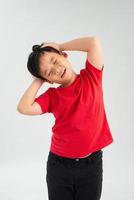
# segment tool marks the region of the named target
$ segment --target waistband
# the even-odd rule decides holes
[[[100,156],[102,156],[103,151],[101,149],[99,150],[94,152],[89,155],[89,156],[81,158],[69,158],[60,156],[50,151],[49,152],[49,156],[48,157],[55,159],[57,159],[63,161],[72,162],[81,161],[79,162],[91,159],[94,159]]]

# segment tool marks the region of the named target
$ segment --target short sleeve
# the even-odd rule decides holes
[[[40,106],[42,110],[43,113],[40,114],[43,114],[47,112],[50,113],[51,111],[51,91],[49,87],[49,89],[40,95],[36,98],[35,97],[35,102],[37,102]]]
[[[87,74],[89,77],[90,78],[95,79],[93,80],[100,84],[102,84],[102,77],[103,73],[104,65],[103,65],[101,70],[97,68],[93,65],[91,63],[89,59],[86,59],[85,65],[85,69],[87,73]]]

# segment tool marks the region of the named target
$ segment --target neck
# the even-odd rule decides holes
[[[67,84],[59,86],[62,87],[66,87],[73,83],[77,76],[77,74],[75,72],[71,80],[69,80],[69,82]]]

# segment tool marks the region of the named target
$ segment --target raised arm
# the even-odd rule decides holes
[[[92,65],[98,69],[101,70],[104,64],[103,53],[101,44],[99,39],[95,37],[84,37],[76,39],[63,43],[59,44],[60,50],[62,51],[66,51],[64,50],[68,51],[68,50],[72,51],[76,50],[77,51],[83,51],[87,52],[87,58]]]
[[[96,38],[92,36],[93,37],[83,37],[68,41],[64,43],[59,44],[61,52],[62,51],[66,51],[64,50],[69,51],[67,50],[74,51],[82,51],[87,52],[93,48],[96,41]]]
[[[24,93],[19,102],[17,106],[17,110],[22,114],[27,115],[39,115],[43,112],[42,111],[39,105],[37,104],[39,103],[34,102],[34,101],[36,97],[36,95],[39,89],[42,85],[44,81],[43,81],[40,79],[36,78],[27,89]]]
[[[64,43],[58,43],[52,42],[44,43],[43,47],[44,46],[51,46],[58,49],[60,51],[82,51],[87,52],[87,58],[94,67],[100,70],[101,70],[104,65],[103,54],[101,43],[99,39],[93,36],[89,36],[91,37],[84,37],[78,38],[68,41]]]

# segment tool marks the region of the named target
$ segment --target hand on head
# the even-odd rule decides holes
[[[50,46],[58,50],[58,51],[62,51],[60,49],[60,45],[58,43],[52,42],[46,42],[41,44],[41,48],[45,47],[46,46]]]
[[[58,50],[61,54],[62,55],[64,55],[66,57],[69,55],[65,52],[61,51],[60,46],[60,44],[53,42],[46,42],[41,44],[41,48],[45,47],[46,46],[50,46]]]

